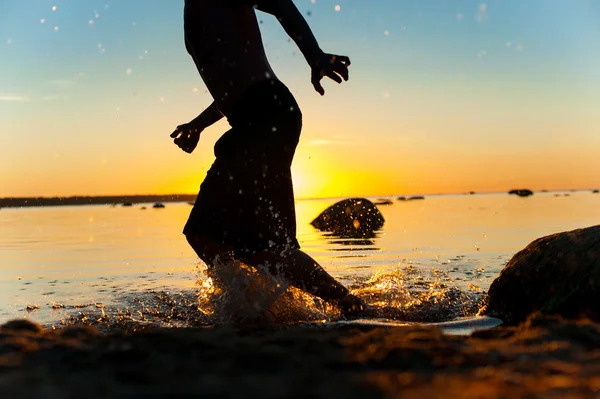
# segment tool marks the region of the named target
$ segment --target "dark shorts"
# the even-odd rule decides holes
[[[200,188],[196,201],[184,230],[184,234],[203,236],[232,247],[236,257],[243,258],[267,249],[299,248],[296,233],[295,207],[290,167],[299,138],[302,124],[301,112],[293,96],[282,82],[276,80],[267,80],[250,87],[243,95],[228,117],[231,128],[216,142],[214,150],[216,158]]]

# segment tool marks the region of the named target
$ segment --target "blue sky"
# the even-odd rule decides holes
[[[296,95],[304,114],[304,134],[293,166],[298,187],[303,196],[321,196],[415,192],[447,192],[467,190],[501,190],[516,185],[544,188],[591,187],[600,185],[593,170],[600,170],[595,154],[600,152],[600,116],[600,0],[495,0],[491,1],[405,0],[304,0],[295,2],[307,18],[324,51],[349,55],[352,59],[351,80],[339,87],[332,83],[325,86],[327,93],[322,99],[311,89],[308,66],[273,17],[258,13],[269,59],[278,75]],[[37,0],[4,0],[0,24],[0,168],[15,172],[0,179],[0,196],[194,192],[212,161],[212,144],[227,127],[224,122],[205,132],[196,154],[187,157],[170,144],[168,135],[176,125],[192,118],[211,101],[183,44],[182,1],[130,0],[115,1]]]

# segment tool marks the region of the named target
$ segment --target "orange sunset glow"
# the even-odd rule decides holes
[[[590,19],[583,2],[536,10],[536,19],[524,18],[533,6],[519,3],[478,5],[468,3],[415,9],[393,2],[336,7],[325,2],[297,2],[325,49],[351,56],[350,80],[341,85],[325,81],[326,96],[320,97],[310,86],[308,65],[273,18],[259,14],[267,52],[278,77],[292,90],[303,112],[304,127],[293,165],[297,198],[426,193],[494,192],[519,187],[535,189],[586,189],[600,186],[600,134],[600,76],[598,64],[600,28]],[[0,84],[1,157],[0,197],[196,193],[214,158],[212,145],[229,127],[225,120],[203,132],[197,149],[190,156],[173,145],[169,135],[176,126],[193,118],[212,101],[184,47],[180,3],[165,3],[143,13],[125,2],[101,8],[93,25],[89,23],[90,5],[64,0],[54,9],[19,1],[3,15],[0,72],[5,78]]]

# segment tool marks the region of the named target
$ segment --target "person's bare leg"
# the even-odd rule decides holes
[[[341,309],[343,314],[348,315],[362,311],[365,307],[364,302],[357,297],[349,293],[349,290],[331,276],[311,257],[307,254],[297,249],[277,251],[270,250],[258,253],[244,260],[248,264],[255,266],[268,264],[270,273],[277,275],[282,275],[291,285],[304,291],[319,297],[328,302],[336,303]]]

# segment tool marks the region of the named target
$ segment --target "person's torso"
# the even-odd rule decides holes
[[[221,111],[226,115],[248,87],[262,80],[276,78],[267,59],[254,9],[243,0],[185,0],[185,30],[187,43],[190,47],[202,78]]]

